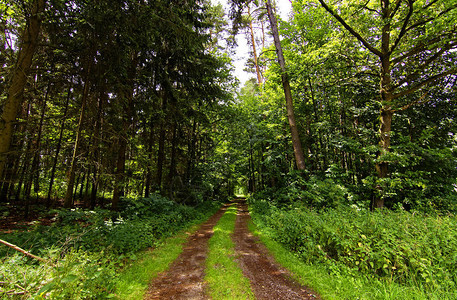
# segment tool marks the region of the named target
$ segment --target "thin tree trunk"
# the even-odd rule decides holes
[[[117,210],[121,194],[123,191],[123,183],[122,181],[125,170],[125,162],[126,154],[127,142],[124,137],[121,136],[119,142],[119,149],[117,162],[116,166],[115,177],[115,183],[113,193],[112,203],[111,210]]]
[[[46,206],[49,208],[51,205],[51,196],[55,175],[59,154],[61,149],[63,134],[65,123],[67,116],[69,101],[71,97],[71,84],[69,85],[64,111],[62,118],[61,126],[57,143],[55,156],[51,172],[50,182],[49,185],[47,198],[46,202]]]
[[[159,145],[157,157],[157,166],[156,183],[160,191],[162,189],[163,166],[164,165],[165,157],[165,141],[166,135],[165,122],[163,119],[161,122],[160,128],[159,141]],[[167,106],[168,102],[167,95],[165,90],[163,90],[161,94],[162,94],[162,112],[166,114],[167,114]]]
[[[197,130],[197,121],[194,119],[193,121],[191,135],[188,146],[189,150],[188,152],[189,152],[187,159],[187,163],[186,178],[186,184],[190,184],[195,163],[196,156]]]
[[[144,196],[145,198],[149,197],[151,188],[152,178],[152,160],[153,154],[152,156],[153,146],[154,135],[153,126],[153,122],[151,118],[150,123],[149,129],[148,148],[147,147],[148,155],[148,159],[147,172],[145,181]]]
[[[51,83],[49,83],[47,89],[43,103],[38,131],[35,148],[34,151],[34,155],[32,163],[32,180],[34,180],[34,191],[37,195],[38,194],[40,187],[39,189],[39,184],[40,170],[39,172],[40,164],[41,141],[44,120],[49,94],[51,87]]]
[[[120,94],[121,98],[124,102],[124,106],[123,131],[120,137],[119,146],[119,151],[115,175],[115,181],[111,210],[117,210],[120,196],[123,192],[124,186],[125,164],[126,158],[127,142],[131,132],[135,131],[130,129],[133,116],[133,103],[134,81],[139,58],[137,53],[132,53],[128,74],[127,82],[127,86],[122,88]]]
[[[103,115],[103,103],[107,100],[108,96],[105,90],[104,86],[103,89],[100,93],[98,104],[97,120],[95,126],[95,130],[94,137],[95,135],[94,148],[94,157],[95,165],[93,169],[93,177],[91,194],[90,199],[90,207],[93,209],[96,205],[97,195],[99,183],[101,162],[100,159],[100,147],[102,127]]]
[[[32,10],[25,29],[21,38],[20,49],[18,53],[18,58],[12,76],[8,91],[7,97],[4,103],[0,120],[0,177],[2,176],[8,153],[10,148],[11,140],[13,133],[13,125],[16,119],[20,107],[22,103],[24,90],[27,82],[27,77],[32,63],[32,59],[37,48],[43,14],[45,7],[46,0],[34,0],[32,4]]]
[[[157,165],[156,184],[160,191],[162,186],[163,168],[165,157],[165,144],[166,128],[165,130],[163,123],[160,127],[159,146],[158,150]]]
[[[285,67],[285,62],[280,41],[278,28],[277,27],[277,21],[272,8],[270,0],[266,0],[265,3],[267,10],[275,45],[277,55],[279,64],[281,69],[281,75],[283,87],[285,95],[287,113],[291,134],[294,151],[296,165],[299,170],[305,170],[305,160],[303,152],[300,138],[298,130],[296,123],[294,111],[293,102],[287,71]]]
[[[172,146],[171,152],[170,163],[170,167],[168,175],[168,180],[169,196],[171,200],[173,197],[173,189],[176,188],[173,184],[173,180],[176,174],[176,160],[177,148],[178,138],[177,140],[178,130],[176,120],[173,124],[173,130],[171,146]]]
[[[64,207],[68,208],[72,207],[72,201],[75,178],[76,165],[78,160],[77,155],[79,147],[81,141],[82,127],[84,121],[84,117],[86,108],[86,104],[89,92],[89,76],[91,67],[89,66],[86,76],[84,84],[82,100],[80,115],[78,124],[77,129],[77,133],[74,147],[73,152],[68,178],[68,183],[65,197],[64,202]]]
[[[253,52],[254,62],[255,67],[257,76],[257,80],[259,87],[261,86],[262,82],[262,78],[258,62],[258,58],[257,55],[255,37],[253,27],[249,4],[248,6],[248,10],[249,24],[250,34]]]

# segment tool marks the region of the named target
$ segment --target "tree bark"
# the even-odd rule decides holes
[[[120,136],[118,158],[116,168],[114,189],[111,210],[117,210],[120,197],[123,192],[125,167],[127,144],[128,139],[134,131],[130,130],[133,120],[133,107],[134,81],[139,60],[138,53],[132,53],[125,86],[122,87],[119,93],[120,98],[123,102],[124,113],[123,120],[123,130]]]
[[[23,95],[34,54],[37,49],[43,14],[46,2],[45,0],[34,0],[32,4],[32,9],[30,17],[27,21],[26,27],[20,39],[20,48],[18,53],[18,57],[11,79],[6,100],[4,104],[0,120],[0,178],[3,173],[13,134],[13,125],[16,119],[20,107],[22,103]]]
[[[376,167],[377,174],[379,179],[383,179],[388,177],[388,162],[378,160],[390,150],[390,135],[393,116],[392,106],[393,96],[391,80],[390,40],[390,23],[386,22],[382,29],[381,44],[381,51],[382,55],[380,56],[381,66],[381,71],[380,94],[381,98],[380,125],[379,133],[380,135],[380,150]],[[373,203],[373,208],[375,209],[384,207],[384,188],[378,184],[376,187],[377,191]],[[391,13],[391,10],[389,6],[389,0],[382,0],[382,18],[387,21]]]
[[[281,69],[281,75],[283,87],[285,95],[287,113],[292,140],[293,145],[296,164],[298,170],[305,170],[305,160],[302,148],[302,146],[295,118],[293,103],[288,75],[287,71],[285,67],[285,61],[280,41],[276,18],[272,9],[270,0],[265,0],[265,3],[267,10],[275,45],[277,55],[279,64]]]
[[[50,180],[49,185],[47,198],[46,203],[48,209],[51,205],[51,195],[54,181],[55,177],[56,168],[57,168],[58,159],[62,143],[63,133],[67,116],[69,101],[71,97],[71,84],[69,85],[67,96],[63,115],[60,129],[59,136],[57,143],[55,155],[52,167]],[[72,81],[71,79],[70,82]]]
[[[82,100],[80,115],[78,124],[77,129],[77,134],[74,147],[68,178],[68,183],[65,197],[64,202],[64,208],[71,208],[73,200],[73,192],[75,180],[75,176],[76,166],[78,160],[77,155],[79,147],[81,140],[82,128],[86,107],[87,100],[89,92],[89,76],[91,67],[89,65],[87,73],[84,84]]]
[[[248,10],[249,24],[250,34],[252,46],[254,62],[257,78],[257,80],[259,87],[262,85],[262,78],[259,65],[258,63],[258,59],[257,55],[255,38],[252,21],[252,18],[249,5],[248,6]]]
[[[49,82],[43,102],[38,131],[37,137],[35,145],[34,154],[32,165],[32,179],[34,182],[34,193],[38,194],[40,187],[39,183],[40,171],[40,161],[41,143],[43,127],[46,109],[48,101],[50,89],[51,89],[51,83]]]
[[[94,135],[95,139],[93,149],[94,158],[95,166],[94,165],[93,170],[92,186],[90,198],[90,206],[92,209],[96,206],[97,194],[99,185],[100,175],[101,160],[100,155],[100,145],[102,138],[101,134],[102,130],[103,114],[103,104],[107,101],[108,97],[107,92],[106,94],[105,86],[103,86],[102,90],[101,90],[98,103],[97,118],[95,126],[95,130]]]
[[[153,148],[154,134],[153,121],[152,119],[150,120],[149,131],[148,144],[147,148],[148,154],[148,160],[147,171],[145,180],[144,197],[147,198],[149,197],[151,189],[152,177],[152,159],[153,155],[152,154]]]

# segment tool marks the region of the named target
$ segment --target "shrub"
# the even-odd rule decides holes
[[[457,278],[457,233],[456,228],[457,220],[456,216],[433,216],[402,211],[394,212],[385,210],[373,212],[351,208],[340,207],[320,212],[301,206],[279,208],[261,199],[250,199],[251,207],[256,223],[265,228],[268,235],[296,254],[304,261],[311,264],[324,264],[330,272],[345,274],[351,276],[358,274],[371,278],[394,281],[403,284],[415,283],[429,289],[456,290]]]
[[[87,210],[79,209],[54,211],[57,221],[50,226],[36,225],[28,230],[0,235],[0,238],[8,241],[52,261],[55,266],[40,264],[20,256],[10,248],[0,246],[0,280],[2,284],[0,296],[8,296],[4,293],[17,294],[15,298],[22,299],[34,298],[39,299],[49,298],[56,299],[102,299],[112,297],[113,283],[117,272],[130,260],[135,259],[135,252],[158,244],[164,238],[172,235],[195,222],[200,222],[218,209],[218,203],[205,202],[195,207],[184,206],[157,195],[140,199],[124,199],[121,203],[123,210],[120,214],[105,210]]]

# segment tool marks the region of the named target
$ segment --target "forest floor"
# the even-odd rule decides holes
[[[232,238],[235,244],[236,259],[245,277],[249,278],[252,291],[257,299],[321,299],[318,295],[310,289],[301,285],[294,280],[289,272],[280,266],[268,252],[267,248],[263,245],[257,237],[252,234],[248,228],[248,224],[251,220],[245,199],[236,199],[233,205],[237,205],[237,215],[234,232]],[[210,299],[204,279],[205,273],[205,262],[208,252],[208,241],[213,234],[213,228],[224,213],[228,205],[226,205],[206,222],[193,234],[189,236],[182,253],[172,264],[168,270],[160,275],[152,281],[144,299]]]

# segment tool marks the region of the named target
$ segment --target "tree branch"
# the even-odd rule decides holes
[[[402,39],[406,32],[406,28],[412,15],[413,11],[413,2],[412,0],[408,0],[409,10],[407,15],[404,21],[400,32],[398,36],[390,50],[389,53],[391,53],[395,50],[399,43],[401,39]],[[390,16],[393,17],[393,16],[394,15]]]
[[[443,38],[443,36],[439,36],[431,40],[426,43],[421,43],[419,44],[403,55],[397,57],[391,60],[391,63],[394,65],[411,56],[419,53],[426,50],[430,50],[430,51],[439,47],[440,46],[439,42],[441,42]],[[435,44],[433,47],[427,47],[432,45]]]
[[[422,102],[422,101],[429,93],[429,91],[425,92],[420,98],[415,101],[412,102],[402,107],[397,109],[393,109],[392,112],[403,111],[414,105],[421,104],[425,103],[432,100],[432,98],[426,101]]]
[[[395,6],[395,7],[391,14],[390,15],[391,20],[395,15],[400,7],[402,2],[402,0],[397,0]]]
[[[430,83],[438,79],[446,76],[449,75],[457,73],[457,68],[453,68],[445,72],[432,76],[429,78],[411,88],[395,94],[393,94],[393,99],[396,99],[410,94],[416,91]]]
[[[355,37],[370,51],[374,54],[380,57],[382,56],[382,55],[381,51],[380,51],[374,47],[357,32],[350,26],[336,13],[323,1],[325,0],[319,0],[319,1],[324,8],[334,17],[342,24],[344,28],[345,28]]]
[[[40,257],[36,256],[17,246],[13,244],[7,242],[1,239],[0,238],[0,243],[5,245],[11,248],[24,254],[25,255],[37,260],[47,263],[48,261]]]
[[[447,45],[441,49],[436,53],[428,59],[413,73],[397,83],[394,88],[397,88],[410,80],[418,75],[434,61],[438,58],[446,51],[451,49],[455,46],[457,46],[457,43],[452,43]]]
[[[414,24],[407,28],[406,31],[409,31],[415,28],[425,24],[434,20],[438,18],[451,11],[452,10],[457,8],[457,4],[456,4],[441,12],[436,16],[425,19]],[[428,8],[432,3],[429,5],[423,8]]]

